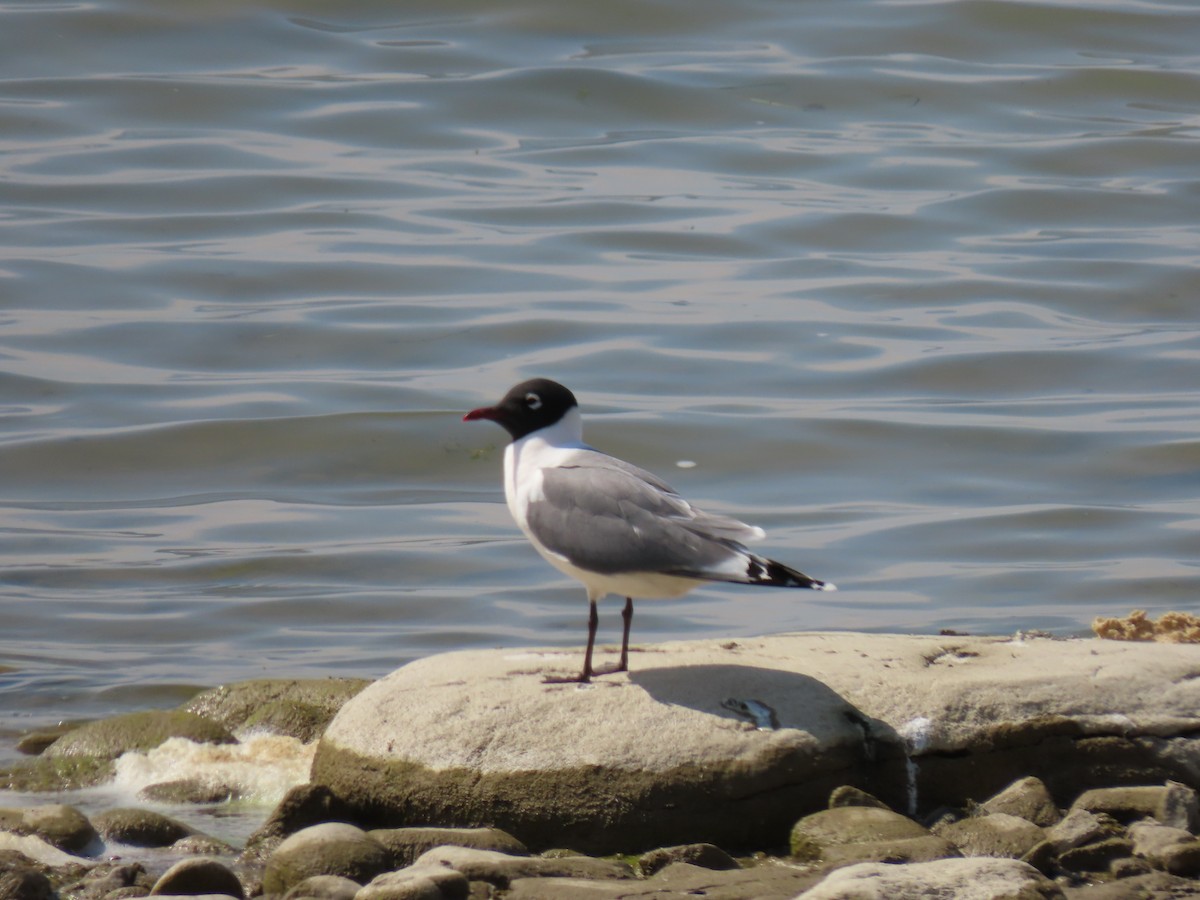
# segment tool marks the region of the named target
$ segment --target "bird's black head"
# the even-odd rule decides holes
[[[464,422],[485,419],[497,422],[516,440],[538,430],[556,423],[573,408],[577,407],[577,402],[571,391],[556,382],[542,378],[535,378],[521,383],[513,387],[497,405],[473,410],[464,415]]]

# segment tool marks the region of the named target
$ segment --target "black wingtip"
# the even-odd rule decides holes
[[[751,555],[746,570],[747,583],[788,588],[800,588],[827,591],[837,591],[836,585],[815,579],[776,561]]]

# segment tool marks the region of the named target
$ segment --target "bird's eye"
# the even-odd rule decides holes
[[[537,410],[541,408],[542,404],[542,400],[538,394],[531,392],[525,395],[525,402],[527,407],[531,410]]]

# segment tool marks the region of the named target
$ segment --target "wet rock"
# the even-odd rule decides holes
[[[390,867],[390,854],[380,843],[355,826],[342,823],[324,823],[300,830],[283,841],[268,859],[263,875],[263,890],[269,894],[284,894],[297,882],[314,875],[338,875],[363,884]]]
[[[1127,824],[1148,816],[1155,819],[1162,824],[1185,829],[1195,833],[1200,822],[1200,808],[1195,790],[1179,782],[1168,781],[1165,785],[1098,788],[1086,791],[1077,798],[1071,808],[1110,815],[1119,822]]]
[[[853,786],[843,785],[837,788],[831,793],[828,803],[829,808],[848,806],[871,807],[883,809],[891,809],[888,805],[869,793]]]
[[[331,875],[320,875],[307,878],[292,886],[284,896],[284,900],[298,900],[298,898],[317,898],[317,900],[354,900],[355,895],[363,886],[352,880],[344,877]]]
[[[317,784],[303,784],[290,789],[260,827],[249,837],[241,859],[245,862],[265,860],[280,844],[288,836],[311,826],[329,822],[351,822],[344,806],[325,785]]]
[[[556,877],[598,879],[633,879],[635,874],[628,864],[583,856],[554,858],[512,856],[494,851],[449,846],[432,849],[417,859],[414,866],[427,868],[446,867],[462,873],[470,881],[483,881],[505,889],[513,879],[534,877]]]
[[[0,862],[0,899],[5,900],[53,900],[54,890],[47,876],[32,866],[18,865],[6,865]]]
[[[78,810],[71,806],[59,804],[46,805],[19,809],[0,809],[0,830],[19,835],[32,835],[40,838],[56,848],[71,853],[83,853],[99,836],[90,821]]]
[[[834,871],[815,887],[799,895],[795,900],[926,900],[931,897],[969,898],[979,900],[1047,900],[1063,897],[1059,887],[1032,867],[1017,860],[990,858],[952,859],[902,865],[863,863]]]
[[[212,856],[231,855],[236,851],[229,844],[208,835],[194,833],[180,839],[170,845],[170,849],[176,853],[203,856]]]
[[[1059,855],[1058,862],[1060,867],[1066,871],[1080,873],[1091,873],[1108,871],[1113,861],[1131,856],[1133,852],[1133,843],[1124,838],[1112,837],[1070,849]]]
[[[215,859],[196,858],[182,860],[169,868],[156,882],[151,891],[151,895],[198,895],[221,894],[244,900],[244,891],[238,877],[227,867]]]
[[[981,804],[981,808],[988,813],[1003,813],[1019,817],[1041,827],[1048,827],[1061,820],[1062,815],[1045,785],[1040,779],[1032,776],[1017,780],[1003,790]]]
[[[23,754],[35,756],[41,754],[64,734],[77,727],[75,723],[61,724],[56,727],[26,734],[21,737],[16,746],[17,751]]]
[[[57,758],[77,756],[114,759],[129,750],[146,751],[153,749],[171,737],[181,737],[200,743],[236,743],[236,739],[227,729],[213,721],[187,712],[164,710],[155,710],[132,713],[89,723],[67,733],[47,749],[45,757]]]
[[[739,869],[739,863],[725,851],[709,843],[696,843],[656,849],[642,855],[639,859],[639,867],[643,875],[648,877],[673,863],[685,863],[703,868],[715,870]]]
[[[244,733],[259,730],[295,737],[306,743],[316,739],[345,702],[366,687],[371,681],[360,679],[330,678],[326,679],[264,679],[233,683],[202,692],[181,708],[185,711],[222,723],[228,730]]]
[[[529,852],[525,845],[511,835],[499,829],[491,828],[434,828],[408,827],[404,828],[370,830],[368,834],[382,844],[390,852],[392,865],[397,868],[412,865],[418,857],[430,850],[442,846],[456,846],[495,851],[516,856],[528,856]]]
[[[189,778],[149,785],[139,792],[139,797],[152,802],[176,804],[212,804],[228,802],[240,799],[241,791],[236,785],[214,784],[198,778]]]
[[[463,873],[441,865],[426,863],[379,875],[361,889],[354,900],[467,900],[470,893],[469,880]]]
[[[179,821],[157,812],[138,808],[115,808],[96,814],[93,818],[94,827],[107,840],[138,847],[167,847],[194,833],[193,829]]]
[[[830,848],[843,845],[928,837],[931,832],[904,816],[887,809],[848,806],[824,810],[801,818],[792,828],[790,841],[791,855],[798,860],[813,861],[824,859]]]
[[[0,766],[0,790],[37,793],[66,791],[95,786],[111,779],[115,770],[112,759],[92,757],[75,757],[53,758],[44,755],[35,759]]]
[[[949,840],[964,856],[1020,859],[1034,847],[1044,841],[1044,830],[1024,818],[1004,813],[993,813],[967,818],[939,828],[936,834]]]
[[[1087,810],[1075,808],[1070,810],[1062,820],[1045,830],[1046,838],[1056,853],[1060,854],[1074,848],[1108,838],[1123,836],[1123,829],[1109,815],[1098,815]]]
[[[441,826],[494,825],[520,837],[533,851],[564,844],[595,853],[635,850],[666,843],[709,842],[733,851],[771,845],[798,814],[826,806],[831,789],[850,781],[891,806],[906,804],[911,787],[924,809],[1000,790],[1021,775],[1037,775],[1061,795],[1073,795],[1111,779],[1191,777],[1194,753],[1177,742],[1200,727],[1200,679],[1192,678],[1194,648],[1101,641],[1012,641],[970,636],[778,635],[724,645],[708,641],[670,643],[640,655],[632,673],[607,676],[590,688],[542,683],[545,671],[577,667],[576,653],[471,651],[424,658],[371,685],[344,705],[319,742],[311,774],[348,803],[356,819],[368,824],[415,822]],[[729,700],[752,699],[773,709],[780,727],[762,731],[739,715]],[[920,731],[920,750],[907,763],[905,738]]]
[[[863,862],[876,862],[893,864],[922,862],[960,856],[959,850],[948,840],[935,834],[917,837],[852,843],[825,848],[823,862],[828,866],[836,865],[840,866]]]

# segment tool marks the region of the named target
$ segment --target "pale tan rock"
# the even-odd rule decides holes
[[[976,858],[972,859],[948,859],[929,862],[898,865],[863,863],[834,871],[816,886],[798,896],[795,900],[927,900],[931,897],[952,897],[956,900],[1057,900],[1063,896],[1060,888],[1027,863],[1009,859]]]
[[[1110,759],[1125,782],[1143,771],[1200,771],[1200,679],[1194,678],[1194,647],[1107,641],[853,634],[840,633],[667,643],[635,653],[631,673],[600,677],[590,686],[543,684],[542,675],[578,667],[575,652],[467,651],[420,659],[372,685],[344,705],[319,742],[312,779],[328,785],[360,815],[444,826],[494,825],[519,836],[533,851],[561,845],[597,853],[641,850],[665,843],[712,842],[731,851],[776,843],[799,814],[823,807],[832,788],[850,781],[904,812],[993,793],[1023,774],[1053,775],[1056,788],[1071,793],[1093,786]],[[770,708],[779,728],[762,729],[737,711],[750,699]]]

